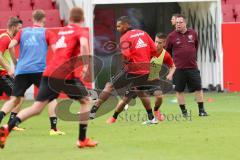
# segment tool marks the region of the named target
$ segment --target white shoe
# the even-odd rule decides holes
[[[148,120],[142,123],[143,125],[147,125],[158,124],[158,120],[154,117],[152,120]]]
[[[125,111],[127,111],[129,107],[129,105],[127,103],[124,108]]]

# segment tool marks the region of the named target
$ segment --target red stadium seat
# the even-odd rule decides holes
[[[227,2],[227,0],[221,0],[222,4],[226,4]]]
[[[19,16],[19,17],[23,22],[23,27],[32,26],[32,11],[20,11]]]
[[[227,2],[225,3],[230,4],[240,4],[240,0],[227,0]]]
[[[234,16],[235,14],[235,10],[234,6],[230,4],[225,4],[227,5],[222,5],[222,9],[223,19],[224,22],[235,22],[236,20]]]
[[[0,11],[10,11],[11,9],[10,1],[6,0],[0,0]]]
[[[32,10],[32,0],[12,0],[12,10],[17,11],[28,10]]]
[[[46,15],[46,27],[62,27],[62,22],[60,18],[59,11],[55,9],[53,10],[47,10],[45,11]]]
[[[33,4],[33,8],[36,9],[42,9],[47,10],[54,9],[55,8],[53,4],[52,0],[44,0],[44,2],[41,0],[32,0]]]
[[[235,6],[236,20],[238,22],[240,22],[240,4],[236,5]]]
[[[236,20],[233,14],[224,13],[226,14],[224,14],[223,12],[223,21],[226,22],[236,22]]]
[[[17,13],[18,12],[12,11],[1,11],[0,14],[0,28],[2,29],[6,29],[7,27],[7,23],[9,18],[13,16],[18,16]]]

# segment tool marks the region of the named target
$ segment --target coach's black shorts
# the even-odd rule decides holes
[[[189,92],[200,91],[202,89],[201,80],[200,71],[197,69],[176,69],[175,73],[174,74],[174,81],[173,81],[175,85],[175,91],[179,92],[183,92],[185,89],[186,85],[187,85]]]
[[[42,78],[38,93],[37,98],[36,96],[36,101],[45,101],[47,100],[52,101],[52,100],[57,98],[61,92],[66,94],[69,98],[73,99],[78,100],[84,97],[89,96],[89,93],[87,89],[82,82],[78,79],[73,79],[69,80],[57,79],[43,76]]]
[[[4,92],[7,96],[11,96],[13,88],[14,83],[13,85],[14,80],[13,78],[7,75],[3,76],[1,76],[0,79],[0,94],[1,96]]]
[[[16,76],[14,80],[14,85],[13,89],[12,96],[20,97],[24,97],[24,95],[27,89],[33,84],[38,87],[39,87],[42,75],[42,73],[31,73],[27,74],[21,74]]]

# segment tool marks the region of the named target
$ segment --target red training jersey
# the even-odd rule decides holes
[[[174,63],[172,58],[169,52],[165,51],[165,54],[163,60],[163,64],[164,64],[168,66],[170,68],[174,66]],[[158,53],[157,57],[159,57],[160,56],[162,52]]]
[[[82,37],[89,38],[89,31],[84,28],[84,29],[79,26],[75,24],[71,24],[67,26],[62,28],[58,33],[58,40],[55,45],[56,49],[53,57],[47,66],[43,74],[43,76],[45,76],[60,79],[70,79],[79,78],[78,74],[73,71],[78,68],[78,72],[80,67],[81,69],[82,67],[82,60],[80,56],[81,55],[80,46],[80,38]]]
[[[122,55],[126,62],[125,68],[128,73],[137,74],[149,74],[150,68],[150,62],[151,58],[157,55],[157,52],[156,47],[153,41],[147,33],[141,30],[128,30],[120,39],[120,44]]]
[[[11,36],[6,32],[1,34],[3,36],[0,36],[0,51],[3,55],[4,53],[8,48],[9,45],[11,41]],[[4,69],[2,70],[0,70],[0,76],[2,76],[7,75],[7,71]]]

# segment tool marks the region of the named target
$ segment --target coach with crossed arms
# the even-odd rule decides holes
[[[197,58],[198,42],[198,38],[197,34],[194,30],[187,28],[187,24],[186,19],[183,15],[178,15],[176,22],[176,29],[168,35],[166,45],[166,50],[172,54],[174,62],[176,66],[176,70],[174,76],[174,80],[175,88],[179,105],[181,109],[183,116],[186,117],[189,115],[185,106],[185,102],[184,91],[187,84],[189,92],[195,92],[196,100],[198,104],[199,112],[199,116],[206,116],[208,115],[204,109],[203,94],[201,80],[200,72],[197,65]]]

